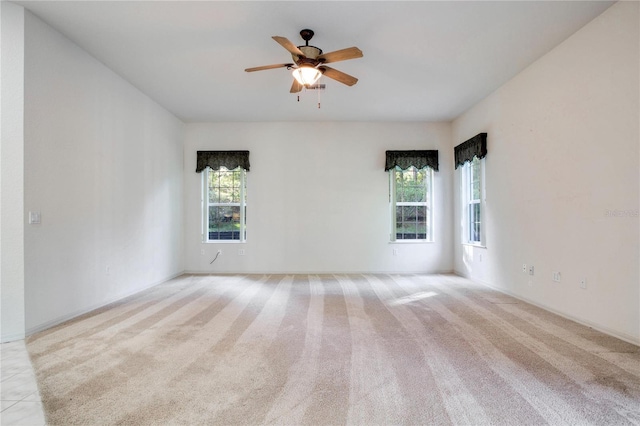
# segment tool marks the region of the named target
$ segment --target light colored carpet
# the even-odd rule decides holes
[[[640,424],[640,348],[633,346],[456,276],[392,275],[232,275],[226,276],[183,276],[128,299],[28,338],[27,345],[37,377],[49,425],[279,424],[309,424],[542,425],[609,425]]]

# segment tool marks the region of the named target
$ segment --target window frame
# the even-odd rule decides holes
[[[461,177],[462,237],[462,243],[468,245],[486,247],[485,234],[486,236],[485,206],[486,202],[485,179],[485,160],[474,157],[472,161],[467,162],[460,168],[461,172],[460,179]],[[477,206],[479,211],[478,214],[480,220],[476,222],[479,228],[478,239],[472,239],[472,232],[473,226],[471,223],[472,218],[471,213],[471,206]],[[479,198],[473,198],[473,168],[477,165],[478,169],[478,186]]]
[[[247,171],[240,166],[230,170],[224,167],[214,170],[207,166],[203,171],[201,183],[202,187],[201,194],[202,230],[201,237],[203,243],[244,243],[247,241],[246,228],[246,210],[247,204],[246,200],[247,184]],[[239,231],[239,239],[210,239],[209,224],[209,211],[210,207],[221,207],[219,206],[239,207],[240,214],[239,221],[240,228]],[[209,177],[210,173],[214,173],[222,171],[235,171],[239,169],[241,178],[240,181],[240,194],[239,196],[240,202],[234,203],[215,203],[210,202],[209,193]]]
[[[390,242],[395,243],[430,243],[434,242],[434,234],[433,230],[434,216],[433,202],[434,198],[434,169],[428,166],[418,169],[412,166],[410,169],[403,170],[398,167],[389,170],[389,192],[390,230]],[[397,239],[397,212],[396,210],[399,205],[404,206],[426,206],[426,239]],[[424,183],[425,187],[425,202],[398,202],[396,198],[397,191],[396,184],[396,172],[405,172],[413,168],[417,170],[425,170],[426,174]]]

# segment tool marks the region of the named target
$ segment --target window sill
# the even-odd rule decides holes
[[[435,241],[421,240],[397,240],[395,241],[390,241],[389,244],[431,244],[435,243]]]
[[[200,243],[205,244],[246,244],[246,241],[232,240],[212,240],[210,241],[203,241]]]
[[[487,249],[486,245],[484,245],[480,243],[470,243],[466,242],[468,243],[462,243],[463,246],[467,246],[480,248]]]

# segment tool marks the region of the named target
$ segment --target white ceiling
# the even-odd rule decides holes
[[[200,1],[17,1],[186,122],[225,121],[449,121],[479,101],[604,11],[614,2],[581,1],[535,1],[531,2],[453,1],[353,1],[246,2]],[[363,58],[331,64],[335,68],[359,78],[356,86],[348,87],[325,77],[320,81],[328,86],[321,94],[321,108],[317,109],[318,91],[303,92],[300,101],[289,90],[293,78],[285,68],[251,73],[243,72],[246,67],[291,62],[291,55],[271,38],[274,34],[286,37],[297,45],[305,44],[298,32],[304,28],[315,30],[311,43],[327,52],[353,46],[359,47],[365,53]]]

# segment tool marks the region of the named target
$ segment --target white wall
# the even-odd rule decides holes
[[[640,342],[639,291],[639,127],[639,6],[637,2],[619,2],[486,99],[454,121],[451,134],[455,146],[480,132],[488,132],[488,155],[486,159],[486,250],[461,245],[459,174],[454,173],[455,227],[455,270],[460,274],[471,277],[567,316],[635,342]],[[523,274],[521,268],[524,263],[535,266],[534,277]],[[555,283],[550,279],[554,271],[561,271],[561,283]],[[587,278],[587,290],[581,289],[578,282]]]
[[[216,123],[187,125],[185,144],[185,270],[196,272],[444,272],[452,270],[450,181],[452,165],[449,124],[401,123],[352,123],[346,122],[308,123]],[[395,149],[439,149],[440,172],[435,173],[435,243],[389,243],[390,216],[388,202],[388,175],[384,170],[385,151]],[[197,150],[229,150],[250,150],[251,170],[248,174],[247,243],[201,243],[201,175],[195,172]],[[218,248],[224,252],[211,266]],[[238,248],[246,251],[244,256],[238,256]],[[392,248],[399,249],[398,255],[393,257]]]
[[[40,211],[42,220],[40,225],[25,225],[25,277],[26,329],[31,332],[159,283],[183,271],[182,224],[183,183],[182,176],[184,126],[179,120],[59,33],[33,15],[27,12],[25,51],[25,211]]]
[[[1,48],[2,54],[1,73],[0,152],[0,301],[0,342],[24,339],[25,329],[24,271],[24,191],[23,187],[24,123],[23,109],[24,103],[24,8],[2,1],[0,5],[1,25]]]

